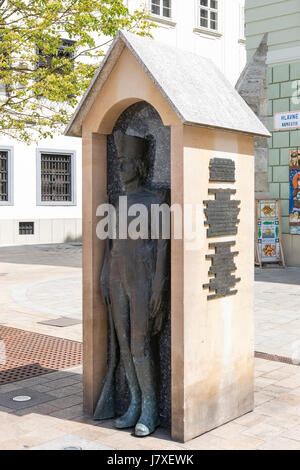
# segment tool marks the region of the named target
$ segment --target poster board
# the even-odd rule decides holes
[[[290,198],[289,203],[289,213],[290,233],[294,235],[300,235],[300,149],[291,149],[289,159],[289,194]]]
[[[255,225],[256,229],[256,241],[255,260],[255,264],[262,267],[264,263],[277,263],[283,266],[285,266],[281,240],[281,210],[280,199],[271,198],[256,199],[256,205],[255,209],[256,217]]]

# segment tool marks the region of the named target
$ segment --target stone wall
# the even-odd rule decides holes
[[[272,135],[272,139],[269,139],[269,160],[268,177],[270,189],[270,197],[281,198],[282,226],[282,231],[285,235],[290,233],[289,220],[289,153],[290,149],[300,147],[300,130],[280,131],[274,131],[274,115],[279,112],[291,111],[300,109],[300,62],[297,62],[289,64],[287,63],[268,67],[268,128]],[[295,97],[298,93],[299,97]],[[295,237],[300,238],[296,234]]]

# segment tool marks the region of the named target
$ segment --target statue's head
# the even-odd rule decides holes
[[[114,134],[114,139],[117,151],[118,167],[121,183],[128,184],[138,179],[142,184],[145,180],[148,172],[148,140],[139,137],[127,135],[120,131],[116,131]]]

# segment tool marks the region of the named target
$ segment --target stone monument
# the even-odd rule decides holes
[[[82,137],[83,147],[83,350],[84,410],[97,418],[120,416],[115,424],[136,426],[136,435],[150,434],[158,423],[157,414],[162,426],[170,427],[173,439],[184,442],[253,410],[253,326],[254,136],[269,137],[268,132],[244,101],[209,60],[151,40],[126,33],[119,32],[66,130],[66,135]],[[140,155],[148,155],[147,171],[137,172],[137,180],[143,175],[143,185],[134,186],[135,197],[141,191],[147,194],[147,203],[169,201],[171,209],[170,257],[163,255],[168,290],[161,306],[158,300],[155,308],[148,298],[153,294],[156,269],[152,264],[150,278],[144,273],[142,261],[123,261],[129,270],[135,266],[129,277],[132,281],[122,291],[128,299],[142,291],[145,301],[139,319],[151,316],[152,311],[160,312],[161,321],[154,336],[149,329],[136,350],[132,342],[126,352],[133,362],[139,357],[138,347],[152,338],[156,341],[151,350],[157,375],[150,388],[156,394],[153,417],[143,413],[143,386],[147,381],[135,366],[134,370],[140,386],[130,379],[129,367],[124,367],[124,347],[120,347],[121,362],[118,366],[116,340],[121,334],[112,334],[117,318],[109,313],[111,301],[101,289],[100,278],[105,262],[113,257],[107,255],[107,240],[99,239],[99,224],[103,218],[102,205],[111,201],[116,208],[121,196],[130,194],[119,169],[121,153],[126,156],[134,174],[140,163]],[[135,304],[128,300],[125,308],[119,295],[118,305],[128,318]],[[150,241],[139,240],[144,249]],[[135,150],[129,152],[127,146],[130,141]],[[116,267],[118,283],[123,278]],[[112,239],[110,250],[119,245]],[[131,341],[136,324],[131,324]],[[110,286],[117,279],[111,275]],[[106,391],[117,390],[116,396]]]

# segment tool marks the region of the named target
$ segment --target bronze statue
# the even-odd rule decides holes
[[[161,237],[151,238],[151,208],[153,204],[160,205],[165,202],[165,195],[161,191],[146,188],[143,183],[148,173],[148,161],[147,157],[148,141],[139,137],[129,136],[117,131],[114,136],[117,152],[119,176],[127,199],[128,208],[135,204],[142,204],[147,208],[148,218],[148,237],[135,239],[118,239],[119,227],[117,222],[117,238],[108,240],[101,276],[101,285],[102,295],[108,311],[110,335],[110,348],[108,369],[102,392],[95,410],[94,419],[102,419],[114,417],[114,376],[117,365],[117,345],[119,346],[120,358],[123,365],[131,396],[130,404],[125,414],[115,420],[115,426],[121,429],[135,426],[135,436],[146,436],[152,433],[159,424],[157,368],[152,349],[152,338],[161,331],[164,318],[161,306],[167,279],[167,263],[168,241]],[[118,222],[119,218],[119,202],[115,206]],[[130,224],[130,216],[126,222]]]

